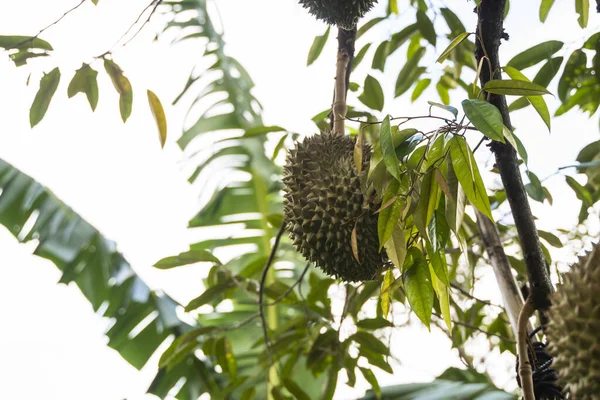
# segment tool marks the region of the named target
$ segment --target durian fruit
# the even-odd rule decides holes
[[[290,151],[284,170],[284,212],[286,227],[297,250],[308,260],[314,263],[329,275],[351,282],[373,280],[386,262],[385,251],[379,252],[377,228],[378,217],[375,212],[379,205],[370,196],[366,196],[361,189],[360,177],[354,163],[353,156],[355,141],[347,136],[328,132],[306,138]],[[366,145],[363,149],[363,173],[368,170],[370,150]],[[354,255],[352,243],[352,233],[356,226],[358,262]]]
[[[549,343],[549,352],[554,358],[553,366],[558,372],[559,382],[570,395],[570,399],[583,400],[600,399],[600,242],[585,256],[580,258],[578,263],[572,266],[571,270],[563,275],[563,283],[559,285],[552,299],[553,304],[548,314],[549,322],[546,331]]]
[[[355,27],[359,19],[369,11],[378,0],[300,0],[299,3],[318,19],[322,20],[331,25],[336,25],[343,29],[349,30]]]

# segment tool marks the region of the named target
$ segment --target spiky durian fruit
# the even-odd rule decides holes
[[[353,160],[355,141],[347,136],[326,132],[305,139],[290,151],[284,170],[283,180],[285,185],[284,208],[286,227],[296,248],[305,258],[314,263],[329,275],[341,278],[346,281],[363,281],[375,279],[377,271],[384,265],[386,259],[385,252],[379,253],[376,210],[379,205],[363,193],[358,173]],[[365,146],[363,153],[363,171],[367,170],[370,157],[370,150]],[[354,254],[352,243],[352,231],[356,228],[358,262]]]
[[[354,28],[361,17],[373,7],[377,0],[300,0],[299,3],[318,19],[322,20],[331,25],[336,25],[343,29],[349,30]]]
[[[553,305],[549,312],[549,322],[547,332],[549,343],[549,353],[555,357],[553,366],[558,372],[559,382],[571,395],[571,399],[584,400],[600,399],[600,242],[585,256],[580,258],[578,263],[572,266],[571,270],[563,275],[563,283],[558,286],[557,291],[553,295]]]

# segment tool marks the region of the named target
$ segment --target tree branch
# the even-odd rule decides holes
[[[510,144],[494,141],[489,145],[496,158],[496,165],[499,170],[519,236],[522,250],[528,273],[528,278],[531,288],[532,305],[534,309],[547,309],[550,305],[549,296],[553,291],[544,256],[542,252],[537,231],[520,173],[516,152]],[[501,70],[498,52],[501,39],[506,37],[503,28],[503,18],[506,0],[482,0],[477,10],[478,14],[476,56],[478,64],[485,56],[489,68],[481,68],[480,78],[481,86],[493,79],[501,79]],[[499,109],[505,126],[512,130],[510,118],[505,96],[488,94],[488,101]]]
[[[511,271],[511,267],[502,245],[496,225],[487,217],[480,212],[476,211],[478,229],[480,233],[500,290],[508,317],[513,331],[516,338],[518,331],[518,318],[524,303],[522,295]],[[532,325],[528,325],[528,329],[532,329]]]
[[[334,133],[340,134],[344,134],[344,125],[347,108],[346,103],[346,99],[352,62],[354,56],[356,33],[356,28],[348,31],[338,27],[338,47],[335,82],[334,99],[331,116],[331,126]]]
[[[518,372],[523,393],[523,400],[535,400],[534,388],[532,376],[532,366],[529,358],[527,326],[530,318],[533,314],[534,310],[532,306],[532,297],[529,297],[525,303],[519,316],[518,323],[518,327],[517,344],[519,360],[519,368]]]

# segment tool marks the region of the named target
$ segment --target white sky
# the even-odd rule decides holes
[[[189,43],[172,47],[164,40],[154,44],[151,40],[160,27],[160,21],[150,25],[139,38],[113,56],[131,80],[134,88],[134,109],[130,120],[123,125],[118,114],[117,96],[98,63],[100,91],[99,106],[93,115],[83,95],[67,100],[66,88],[74,70],[111,46],[147,4],[148,0],[100,0],[98,8],[87,4],[43,35],[56,48],[56,56],[18,69],[5,57],[0,59],[0,156],[47,186],[110,239],[114,239],[131,264],[153,287],[162,288],[183,302],[197,295],[203,267],[192,267],[166,273],[153,270],[151,265],[161,258],[185,250],[196,234],[185,227],[197,209],[198,190],[187,183],[188,171],[175,141],[179,137],[187,105],[174,108],[168,105],[178,93],[203,49],[201,43]],[[20,245],[4,228],[0,228],[0,359],[0,397],[8,399],[93,400],[150,399],[143,394],[155,373],[156,358],[141,373],[132,368],[115,352],[105,346],[104,330],[107,323],[92,313],[91,307],[74,286],[56,285],[60,273],[50,262],[31,256],[33,245]],[[264,122],[307,133],[316,131],[309,118],[329,106],[331,99],[335,48],[331,39],[318,62],[306,69],[306,55],[315,35],[324,33],[325,25],[314,21],[292,0],[222,0],[217,3],[226,28],[227,51],[244,65],[257,85],[254,92],[265,108]],[[597,116],[590,121],[574,112],[553,121],[553,132],[550,137],[532,108],[514,114],[513,121],[530,154],[530,166],[541,178],[551,174],[559,167],[571,163],[582,146],[598,138]],[[581,33],[570,2],[557,2],[545,26],[536,24],[538,2],[514,2],[506,26],[513,39],[501,47],[504,62],[520,51],[546,39],[564,38],[566,56],[595,30]],[[397,333],[395,352],[403,362],[394,377],[383,375],[381,384],[387,384],[430,379],[457,358],[441,334],[429,334],[421,328]],[[0,34],[32,35],[74,5],[79,0],[0,1]],[[535,205],[542,229],[572,227],[579,209],[572,193],[558,176],[548,182],[556,204],[552,207]],[[42,71],[48,71],[58,64],[64,76],[44,121],[31,131],[27,116]],[[388,60],[385,79],[386,113],[401,115],[427,113],[423,101],[438,97],[431,89],[416,106],[392,98],[394,82],[404,55]],[[147,106],[146,88],[157,93],[166,108],[170,135],[164,150],[160,150],[156,128]],[[473,29],[472,3],[454,2],[462,9],[468,29]],[[366,57],[354,80],[362,84],[371,55]],[[340,389],[338,396],[345,399],[361,393]],[[479,295],[500,302],[492,290]],[[589,25],[597,28],[600,20],[593,13]],[[30,87],[24,86],[29,72],[33,71]],[[451,98],[456,105],[461,99],[462,93]],[[399,25],[414,16],[400,17]],[[557,105],[547,96],[552,111]],[[388,36],[386,30],[371,35]],[[499,378],[502,385],[512,378]],[[438,52],[447,44],[439,43]]]

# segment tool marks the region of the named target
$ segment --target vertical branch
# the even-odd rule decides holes
[[[490,147],[495,156],[496,161],[511,209],[519,237],[531,289],[531,303],[534,309],[543,310],[550,306],[550,295],[553,291],[544,256],[541,249],[539,238],[526,193],[521,177],[516,152],[510,144],[493,141]],[[506,0],[482,0],[478,8],[478,15],[476,56],[478,63],[486,56],[489,68],[481,68],[480,79],[482,87],[491,79],[501,79],[501,71],[498,51],[501,39],[507,37],[503,29],[503,19]],[[489,102],[499,108],[505,126],[512,128],[505,96],[489,94]]]
[[[528,352],[528,336],[527,327],[530,318],[533,314],[534,310],[532,306],[532,297],[529,297],[525,303],[519,316],[518,323],[517,344],[519,360],[519,368],[518,372],[521,384],[523,395],[523,400],[535,400],[534,386],[532,376],[532,367]]]
[[[482,238],[503,299],[504,304],[515,338],[518,334],[518,319],[524,303],[523,297],[511,272],[511,267],[501,242],[499,234],[496,226],[490,219],[480,212],[476,211],[477,222],[478,228]],[[532,327],[528,322],[527,328],[532,331]]]
[[[334,94],[334,99],[331,118],[332,124],[332,132],[344,135],[344,125],[347,108],[346,99],[353,56],[354,56],[354,45],[356,38],[356,28],[349,30],[338,28],[338,46],[335,81]]]

